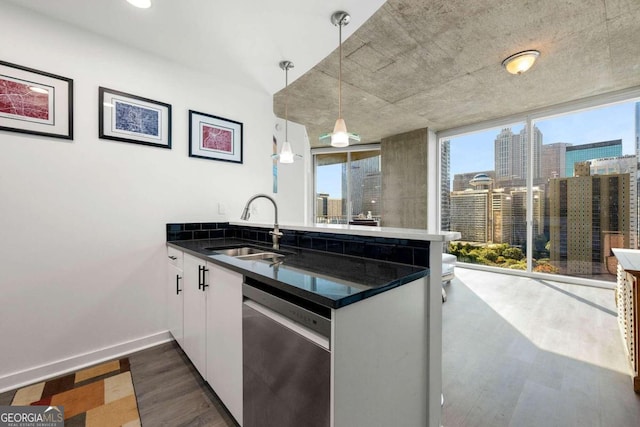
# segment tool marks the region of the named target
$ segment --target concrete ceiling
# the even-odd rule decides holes
[[[284,73],[276,64],[285,58],[296,63],[289,73],[289,119],[305,125],[313,146],[320,146],[318,135],[331,131],[337,117],[338,31],[328,20],[334,10],[347,10],[353,19],[344,29],[343,92],[343,115],[350,131],[361,134],[364,143],[377,142],[384,137],[419,128],[448,129],[576,99],[640,85],[640,0],[387,0],[217,0],[155,0],[151,10],[134,9],[123,0],[0,0],[0,6],[17,5],[99,34],[125,44],[205,72],[212,76],[274,94],[274,113],[284,118]],[[520,76],[508,75],[501,66],[502,59],[524,49],[539,49],[542,55],[530,71]]]
[[[353,12],[353,21],[346,30],[347,36],[353,32],[383,4],[384,0],[154,0],[150,9],[137,9],[123,0],[0,0],[0,8],[16,5],[103,36],[132,47],[207,73],[213,78],[218,78],[272,94],[281,89],[285,78],[277,64],[284,59],[295,59],[296,73],[290,73],[290,80],[307,71],[335,49],[337,36],[329,18],[334,11],[343,9]]]
[[[382,138],[418,128],[448,129],[612,91],[640,85],[640,0],[389,0],[343,43],[343,114],[349,131],[359,133],[363,143],[377,142]],[[338,77],[338,48],[289,86],[288,119],[306,125],[312,146],[320,146],[318,135],[332,130],[337,117]],[[529,72],[519,76],[508,74],[501,66],[501,61],[512,53],[534,48],[541,52],[540,58]],[[274,95],[274,110],[279,117],[284,117],[284,90]],[[334,26],[332,39],[337,48],[339,30]]]

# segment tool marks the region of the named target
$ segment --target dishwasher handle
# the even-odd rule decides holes
[[[314,343],[325,350],[330,352],[330,343],[328,338],[310,329],[299,324],[276,312],[251,300],[245,300],[243,305],[256,311],[287,329],[301,336]]]
[[[318,314],[264,291],[244,283],[243,286],[243,293],[244,297],[261,305],[299,325],[317,333],[328,339],[331,337],[331,320]]]

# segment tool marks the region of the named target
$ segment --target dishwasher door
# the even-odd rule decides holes
[[[244,300],[243,309],[243,427],[330,427],[330,355],[328,338],[291,320],[290,316],[283,315],[291,312],[291,308],[277,312],[266,306],[264,298],[259,298],[262,305],[251,299]],[[304,317],[308,320],[309,313],[305,311]],[[290,303],[269,295],[286,304]]]

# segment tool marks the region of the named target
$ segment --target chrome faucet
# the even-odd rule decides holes
[[[278,218],[278,209],[275,200],[271,197],[265,194],[256,194],[249,199],[245,206],[241,216],[241,220],[248,220],[250,216],[249,207],[254,200],[258,198],[265,198],[271,201],[274,206],[275,212],[275,219],[274,230],[269,232],[272,236],[273,245],[273,249],[279,249],[279,238],[283,236],[283,233],[279,231]]]

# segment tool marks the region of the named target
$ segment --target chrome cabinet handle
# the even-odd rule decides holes
[[[179,282],[182,277],[178,275],[176,275],[176,295],[180,295],[178,294],[183,290],[179,288]]]
[[[177,260],[177,257],[175,256],[169,256],[169,258],[173,260]]]

